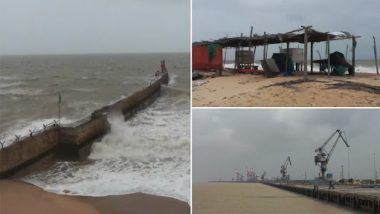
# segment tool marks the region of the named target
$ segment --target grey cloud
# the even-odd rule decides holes
[[[14,0],[0,0],[0,7],[2,11],[0,15],[0,54],[12,54],[89,53],[150,52],[188,52],[190,40],[190,0],[164,0],[160,1],[148,0],[132,0],[128,1],[118,0],[82,0],[78,1],[72,0],[32,0],[28,1]]]
[[[291,0],[278,0],[256,1],[247,0],[229,1],[205,0],[193,0],[193,40],[196,41],[212,39],[217,39],[226,36],[237,36],[241,33],[248,35],[250,30],[250,26],[254,26],[254,33],[262,34],[264,32],[271,33],[286,32],[292,30],[297,29],[302,25],[312,25],[315,29],[327,32],[330,31],[347,31],[363,37],[358,40],[357,53],[358,58],[373,59],[372,42],[372,34],[380,39],[380,31],[379,27],[380,14],[377,12],[380,7],[380,1],[374,0],[359,1],[351,0],[338,0],[334,1],[328,0],[315,1]],[[333,50],[345,51],[346,44],[352,45],[350,41],[345,42],[333,43]],[[321,43],[316,45],[315,51],[319,49],[323,54],[324,44]],[[270,51],[277,50],[277,46],[270,48]]]
[[[344,109],[332,110],[306,110],[302,109],[288,110],[239,109],[235,110],[227,109],[205,110],[195,109],[193,113],[193,181],[205,181],[215,179],[231,179],[236,168],[244,171],[246,167],[253,168],[259,173],[266,171],[270,177],[279,176],[279,168],[287,155],[291,155],[294,165],[290,170],[291,176],[302,180],[306,171],[309,178],[318,173],[318,168],[314,166],[313,158],[314,154],[314,149],[322,144],[332,132],[339,128],[345,131],[350,145],[350,166],[351,176],[359,178],[368,177],[373,177],[373,152],[378,151],[377,166],[380,167],[380,132],[380,110],[348,110]],[[328,168],[335,176],[339,176],[341,163],[347,168],[348,151],[343,144],[339,143],[335,151]]]

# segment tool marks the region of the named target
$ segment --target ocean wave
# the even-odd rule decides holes
[[[376,67],[371,66],[371,67],[366,66],[362,66],[358,65],[360,66],[356,66],[355,70],[357,71],[355,72],[364,73],[376,73]]]
[[[96,196],[117,195],[138,192],[176,198],[183,201],[190,202],[190,119],[189,96],[163,96],[148,108],[139,113],[126,123],[122,116],[110,117],[111,131],[99,142],[94,143],[87,163],[70,162],[60,162],[47,171],[26,177],[25,181],[36,185],[50,192],[61,194]]]
[[[29,96],[42,95],[44,91],[41,89],[28,89],[16,88],[6,89],[2,88],[1,90],[0,88],[0,95],[25,95]]]
[[[177,75],[176,74],[172,74],[170,75],[169,76],[169,83],[167,84],[171,85],[175,85],[176,83]]]
[[[15,81],[17,82],[0,82],[0,88],[7,88],[17,86],[19,86],[23,84],[23,82],[19,81]]]
[[[17,76],[0,76],[0,81],[4,81],[4,80],[8,81],[9,80],[13,80],[17,79]]]
[[[356,65],[355,67],[356,72],[361,73],[376,73],[376,67],[374,66],[368,66]],[[224,63],[224,68],[230,69],[234,69],[234,63],[226,63],[225,65]],[[258,69],[261,70],[262,70],[262,66],[259,64],[255,63],[255,66],[258,66]],[[314,66],[314,71],[319,71],[316,69],[319,69],[317,65]],[[308,64],[308,68],[309,72],[311,70],[311,66],[309,65]]]

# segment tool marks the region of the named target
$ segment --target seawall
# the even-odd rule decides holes
[[[21,138],[16,142],[11,145],[0,150],[0,178],[4,178],[26,174],[30,172],[47,166],[52,164],[57,160],[73,160],[80,161],[86,159],[90,152],[92,143],[97,140],[102,138],[109,130],[110,126],[107,119],[108,116],[113,114],[124,115],[125,119],[132,117],[135,113],[151,104],[156,98],[160,96],[161,90],[161,84],[167,84],[168,77],[168,73],[164,73],[148,86],[136,92],[124,99],[95,111],[88,117],[67,126],[61,126],[54,124],[45,128],[46,129],[37,134]]]
[[[286,184],[282,184],[265,182],[264,184],[285,190],[300,194],[331,203],[334,203],[341,206],[344,206],[359,210],[367,211],[371,213],[380,213],[380,193],[376,193],[366,192],[362,190],[354,189],[349,190],[347,189],[343,189],[339,190],[338,188],[334,190],[322,189],[315,189],[310,185],[306,186]]]

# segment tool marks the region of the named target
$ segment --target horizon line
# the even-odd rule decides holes
[[[161,52],[103,52],[85,53],[36,53],[18,54],[0,54],[0,57],[7,56],[54,56],[75,55],[112,55],[131,54],[162,54],[181,53],[186,53],[190,54],[190,51],[176,51],[178,52],[172,51],[165,51]]]

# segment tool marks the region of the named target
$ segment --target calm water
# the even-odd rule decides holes
[[[293,214],[344,214],[358,213],[359,212],[348,209],[339,207],[319,201],[300,195],[285,191],[262,184],[247,184],[225,183],[195,183],[193,186],[193,214],[206,214],[249,213],[270,213]]]
[[[35,184],[48,191],[60,194],[67,192],[73,195],[85,195],[98,196],[124,194],[135,192],[141,192],[172,197],[189,202],[190,194],[190,92],[189,74],[190,67],[189,54],[178,53],[174,54],[136,54],[114,55],[60,56],[1,57],[0,92],[1,105],[0,110],[1,115],[0,119],[1,135],[10,139],[16,134],[28,133],[28,129],[37,129],[42,128],[42,124],[57,118],[58,110],[57,103],[59,90],[62,95],[62,107],[63,123],[71,122],[87,116],[94,110],[124,97],[143,87],[148,86],[153,77],[154,72],[160,68],[160,60],[165,59],[170,76],[170,84],[162,89],[162,95],[155,103],[139,113],[131,120],[124,122],[121,117],[109,118],[111,125],[111,133],[107,135],[99,142],[93,144],[92,151],[88,162],[84,163],[70,162],[59,162],[46,171],[26,177],[22,180]]]

